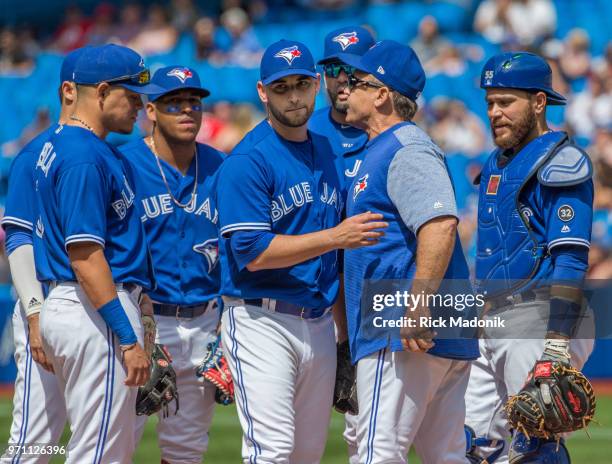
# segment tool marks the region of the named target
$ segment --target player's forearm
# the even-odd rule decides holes
[[[77,243],[69,246],[68,253],[71,264],[78,282],[93,306],[97,309],[114,299],[117,298],[117,294],[111,271],[105,256],[103,249],[99,244],[91,243]]]
[[[256,258],[246,266],[249,271],[256,271],[268,269],[276,269],[290,267],[308,260],[322,255],[337,248],[330,229],[321,231],[300,235],[275,235],[267,248]]]
[[[412,293],[418,293],[423,292],[428,293],[436,291],[445,275],[454,250],[457,230],[457,219],[453,217],[442,217],[433,219],[422,226],[419,230],[417,236],[417,246],[416,269],[413,282]]]
[[[40,312],[44,298],[41,285],[36,276],[33,248],[32,245],[22,245],[14,250],[8,257],[13,283],[22,305],[25,311],[27,316]]]

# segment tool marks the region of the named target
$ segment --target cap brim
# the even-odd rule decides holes
[[[303,75],[315,78],[317,77],[317,73],[309,70],[303,69],[287,69],[273,74],[262,80],[263,85],[268,85],[273,82],[284,77],[292,75]]]
[[[556,92],[551,90],[551,91],[546,92],[547,98],[547,104],[550,105],[556,106],[566,105],[567,101],[567,99],[562,95]]]
[[[161,89],[164,90],[160,93],[153,94],[149,94],[148,100],[152,102],[170,93],[183,90],[194,90],[200,93],[202,98],[208,97],[210,95],[210,91],[202,87],[192,86],[194,87],[185,86],[187,87],[179,87],[181,86],[171,89]]]
[[[343,53],[337,54],[337,58],[347,65],[351,66],[360,71],[365,72],[372,75],[372,71],[365,66],[362,61],[362,56],[358,55]]]
[[[140,94],[147,95],[157,94],[165,92],[165,89],[157,85],[149,83],[142,85],[135,85],[124,83],[118,83],[117,85],[132,91]]]

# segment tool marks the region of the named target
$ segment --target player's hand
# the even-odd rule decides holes
[[[150,374],[150,361],[140,343],[136,343],[133,347],[123,352],[123,361],[127,371],[127,376],[124,382],[125,385],[130,386],[142,386],[149,380]]]
[[[384,235],[384,231],[380,230],[388,227],[388,222],[381,221],[383,218],[382,214],[366,212],[348,218],[343,221],[337,226],[331,229],[332,239],[336,245],[336,248],[343,249],[349,249],[367,246],[371,246],[377,244],[380,238]]]
[[[28,316],[29,338],[29,342],[32,358],[46,370],[52,373],[54,372],[53,368],[46,355],[43,349],[39,325],[39,313]]]
[[[402,327],[400,330],[400,336],[403,348],[408,351],[415,352],[425,352],[434,347],[435,345],[433,339],[437,334],[428,327],[422,326],[420,325],[421,317],[430,317],[430,312],[428,308],[422,306],[412,311],[408,310],[405,315],[405,317],[415,322],[413,327]]]

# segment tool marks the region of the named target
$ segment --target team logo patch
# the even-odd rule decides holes
[[[357,195],[362,192],[367,188],[368,184],[367,179],[369,178],[369,174],[365,174],[364,176],[358,179],[354,186],[353,197],[353,199],[356,199]]]
[[[573,208],[569,205],[565,204],[565,205],[560,206],[557,213],[560,220],[564,221],[565,222],[571,221],[574,217],[575,214]]]
[[[285,60],[290,66],[295,59],[300,57],[302,53],[295,44],[294,46],[288,47],[281,50],[274,55],[275,58],[281,58]]]
[[[350,46],[354,44],[360,42],[356,32],[354,30],[353,32],[343,33],[333,38],[331,41],[339,43],[343,51],[347,49]]]
[[[491,175],[487,186],[486,194],[489,195],[497,195],[498,190],[501,178],[501,176],[499,175]]]
[[[194,245],[193,248],[194,251],[203,255],[207,261],[208,269],[209,274],[213,270],[216,265],[218,261],[218,257],[219,253],[218,248],[218,239],[210,239],[198,244]]]
[[[176,77],[178,79],[184,84],[186,80],[193,77],[193,72],[186,68],[175,68],[168,72],[167,75],[172,77]]]

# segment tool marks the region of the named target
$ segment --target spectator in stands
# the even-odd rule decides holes
[[[586,31],[582,29],[572,29],[567,35],[563,45],[563,50],[559,61],[562,73],[568,80],[572,81],[587,76],[591,66],[590,43],[590,38]]]
[[[26,51],[25,47],[26,43],[20,41],[17,35],[13,30],[6,28],[0,32],[0,74],[28,74],[32,69],[34,63],[33,58]]]
[[[410,42],[410,45],[418,56],[423,66],[427,65],[428,62],[437,56],[441,52],[442,48],[449,44],[448,40],[447,40],[440,35],[437,20],[432,16],[427,15],[420,22],[417,37]]]
[[[475,18],[474,29],[492,43],[507,45],[517,45],[525,47],[539,44],[542,40],[552,35],[556,28],[556,11],[551,0],[485,0],[478,7]]]
[[[148,11],[147,19],[140,33],[130,42],[129,46],[145,56],[149,55],[167,53],[173,49],[178,39],[178,32],[171,24],[166,10],[160,4],[152,4]]]
[[[230,41],[229,47],[225,57],[228,64],[245,67],[257,67],[261,58],[262,49],[251,26],[249,18],[245,11],[240,8],[235,7],[227,10],[222,14],[220,20],[222,26],[228,34]]]
[[[65,53],[85,45],[87,40],[87,33],[92,23],[83,14],[82,10],[76,5],[68,6],[64,14],[64,21],[55,32],[53,44],[53,48]]]
[[[110,41],[114,33],[115,29],[114,18],[115,8],[112,4],[104,2],[99,4],[94,10],[93,19],[93,23],[87,34],[87,42],[91,45],[104,45]]]
[[[206,61],[216,65],[222,64],[224,60],[224,54],[216,42],[215,34],[216,28],[214,20],[208,17],[201,17],[195,24],[193,30],[196,52],[196,60],[201,61]]]
[[[586,89],[573,97],[567,107],[566,112],[566,120],[576,135],[592,139],[597,128],[608,128],[612,127],[612,80],[605,69],[601,70],[594,70],[589,74],[588,83]]]
[[[427,62],[424,66],[424,69],[428,77],[429,77],[439,74],[443,74],[452,77],[461,76],[466,70],[466,63],[459,49],[455,45],[448,43],[441,47],[438,54]]]
[[[42,107],[38,109],[33,121],[25,127],[18,138],[4,143],[0,148],[2,155],[10,158],[16,155],[33,138],[51,125],[51,119],[49,109],[45,107]]]
[[[139,35],[143,27],[142,20],[142,11],[141,6],[137,3],[131,3],[131,2],[124,5],[121,10],[119,16],[119,24],[117,25],[113,34],[114,39],[110,42],[117,42],[126,45],[130,43],[135,37]]]
[[[172,0],[170,9],[171,13],[171,23],[175,29],[181,33],[192,29],[199,15],[197,10],[192,0]]]
[[[486,147],[486,133],[482,122],[473,113],[469,112],[462,101],[448,99],[444,97],[439,97],[433,100],[432,107],[434,116],[436,121],[431,127],[429,132],[436,143],[448,154],[460,154],[469,157],[474,157],[482,154]]]

